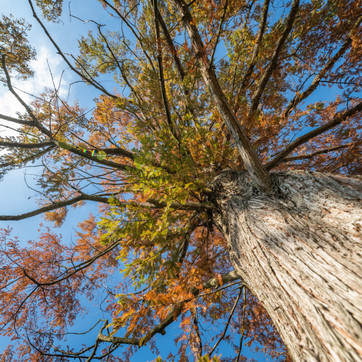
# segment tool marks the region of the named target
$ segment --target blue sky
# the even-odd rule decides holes
[[[49,66],[57,85],[63,70],[61,90],[63,96],[68,96],[73,101],[79,101],[81,105],[89,109],[92,107],[92,100],[98,95],[94,90],[79,84],[73,85],[69,93],[68,84],[76,79],[56,53],[53,47],[31,15],[27,0],[7,1],[1,0],[1,12],[7,15],[11,13],[17,18],[22,17],[33,25],[29,35],[30,42],[36,49],[38,53],[37,60],[31,63],[36,75],[26,82],[13,80],[15,86],[28,93],[35,95],[52,85]],[[26,187],[25,180],[30,185],[35,186],[37,167],[26,167],[26,168],[10,172],[0,185],[0,214],[17,214],[32,210],[37,207],[36,203],[37,193]],[[48,24],[48,29],[61,47],[64,52],[74,52],[80,35],[86,35],[89,28],[95,27],[90,23],[84,24],[78,20],[70,18],[68,4],[71,8],[72,13],[84,19],[92,19],[102,23],[102,12],[98,10],[100,6],[96,1],[87,1],[87,7],[80,6],[84,1],[74,0],[70,2],[65,2],[64,26]],[[30,219],[17,222],[0,222],[0,227],[11,226],[14,230],[14,234],[18,236],[24,243],[32,238],[36,238],[38,226],[42,219],[41,215]],[[96,204],[88,204],[84,207],[71,210],[65,224],[60,230],[65,240],[72,238],[77,223],[88,217],[90,212],[97,214]],[[14,115],[18,112],[24,111],[7,89],[0,87],[0,113],[8,115]],[[173,340],[177,330],[177,325],[168,326],[166,336],[158,336],[158,346],[164,359],[174,346]],[[81,317],[76,324],[69,331],[77,332],[88,329],[97,319],[106,317],[100,314],[95,306],[89,315]],[[145,347],[131,359],[137,361],[153,360],[157,355],[152,355],[148,347]],[[70,341],[89,342],[89,338],[73,336],[69,336]],[[9,342],[8,338],[0,336],[0,352]],[[230,352],[234,354],[225,343],[219,351],[226,355]],[[249,355],[260,361],[266,360],[262,355]],[[23,92],[23,97],[27,102],[31,101],[31,97]],[[98,329],[94,328],[93,338],[98,333]],[[109,80],[110,90],[112,90],[112,80]],[[4,130],[0,135],[5,135]]]

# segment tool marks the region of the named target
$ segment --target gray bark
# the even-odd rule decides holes
[[[361,208],[362,188],[361,178],[340,176],[328,174],[299,172],[279,172],[271,175],[276,192],[275,196],[266,195],[259,191],[246,173],[224,172],[213,181],[213,201],[217,208],[213,218],[224,234],[228,242],[231,261],[235,269],[268,312],[288,349],[294,361],[362,361],[362,287]]]

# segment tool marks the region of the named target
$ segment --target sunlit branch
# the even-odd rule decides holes
[[[264,33],[267,19],[270,0],[265,0],[264,3],[262,13],[262,18],[260,22],[259,29],[256,41],[254,45],[253,50],[249,64],[247,69],[241,82],[239,90],[235,98],[235,102],[234,109],[236,113],[238,111],[239,103],[239,99],[241,94],[244,90],[252,74],[255,67],[256,61]]]
[[[268,66],[265,71],[256,91],[255,92],[252,97],[251,105],[248,114],[248,118],[252,116],[256,110],[260,102],[261,97],[270,78],[273,72],[276,68],[281,50],[285,43],[290,33],[298,11],[299,5],[299,0],[293,0],[292,6],[288,17],[284,31],[279,39]]]
[[[357,21],[352,30],[350,35],[337,52],[324,66],[313,80],[309,87],[303,92],[294,96],[294,97],[289,103],[283,113],[283,117],[287,117],[290,113],[296,106],[310,95],[318,86],[327,72],[331,69],[342,56],[351,45],[352,43],[351,35],[354,30],[359,26],[362,20],[361,16]]]
[[[197,318],[196,311],[194,311],[192,312],[193,316],[193,319],[194,327],[198,341],[198,353],[200,357],[202,355],[202,351],[203,347],[201,336]]]
[[[93,79],[91,79],[87,77],[81,72],[72,65],[66,56],[52,37],[45,26],[36,13],[33,5],[32,0],[28,0],[30,6],[32,11],[33,16],[42,28],[44,32],[56,49],[58,53],[63,59],[73,72],[77,74],[79,76],[85,81],[103,93],[109,96],[110,97],[115,98],[119,98],[113,94],[109,93],[102,85]]]
[[[219,112],[229,131],[232,135],[247,170],[258,186],[269,191],[271,190],[271,183],[270,176],[261,163],[244,130],[236,116],[232,110],[222,89],[219,83],[213,68],[209,66],[209,62],[204,45],[199,33],[198,29],[187,5],[184,0],[172,0],[172,2],[180,12],[185,26],[192,43],[195,56],[198,61],[203,78],[207,86]]]
[[[131,159],[133,162],[134,158],[134,154],[130,151],[127,150],[120,147],[115,144],[115,147],[109,148],[100,148],[93,145],[88,142],[84,139],[80,137],[76,134],[70,131],[68,131],[71,135],[75,137],[82,142],[88,145],[90,147],[85,150],[91,153],[94,151],[97,152],[101,151],[106,153],[108,155],[120,155],[127,158]]]
[[[269,170],[277,166],[281,162],[293,151],[301,145],[307,142],[313,138],[318,136],[342,123],[343,121],[362,110],[362,101],[355,106],[346,111],[337,113],[331,121],[301,136],[291,143],[289,145],[270,161],[265,166],[267,170]]]
[[[92,360],[96,353],[99,345],[99,341],[97,340],[95,343],[94,347],[89,357],[87,358],[86,362],[90,362]]]

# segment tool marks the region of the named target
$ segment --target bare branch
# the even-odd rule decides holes
[[[351,36],[353,31],[359,26],[362,20],[361,16],[357,21],[352,30],[349,37],[346,40],[341,47],[337,52],[325,65],[320,71],[316,77],[315,77],[310,85],[305,91],[300,94],[296,94],[292,100],[289,103],[283,113],[283,117],[287,118],[290,113],[296,106],[310,95],[318,86],[322,79],[325,75],[335,64],[343,55],[350,46],[352,44],[352,40]]]
[[[241,336],[240,340],[239,347],[238,355],[236,359],[236,362],[240,362],[239,361],[241,355],[243,343],[243,340],[245,332],[245,325],[246,307],[246,289],[247,288],[243,287],[243,302],[242,317]]]
[[[270,161],[265,166],[267,170],[269,170],[275,167],[284,160],[287,155],[288,155],[294,150],[301,145],[307,142],[313,138],[335,127],[340,124],[349,117],[361,111],[362,109],[362,102],[357,104],[357,105],[346,111],[337,113],[333,119],[325,124],[301,136],[294,141],[290,144],[275,157]]]
[[[211,350],[208,354],[211,356],[219,344],[225,336],[230,323],[234,313],[237,305],[239,301],[243,291],[243,287],[241,288],[240,289],[237,298],[236,298],[233,306],[231,311],[224,329],[222,334]]]
[[[67,206],[77,203],[85,199],[83,195],[80,195],[76,197],[68,200],[57,202],[51,204],[30,212],[18,215],[1,215],[0,218],[1,221],[15,221],[22,220],[28,218],[47,212],[61,208]]]

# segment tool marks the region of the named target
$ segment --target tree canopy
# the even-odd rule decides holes
[[[66,7],[62,0],[28,1],[35,20],[42,28],[64,63],[78,79],[99,92],[91,111],[61,97],[57,88],[51,86],[27,104],[12,83],[13,77],[29,78],[33,73],[28,63],[37,55],[25,36],[29,24],[23,19],[3,16],[0,25],[1,80],[25,110],[16,117],[0,114],[0,119],[16,128],[17,136],[0,137],[0,148],[8,151],[1,155],[0,175],[33,162],[43,165],[38,177],[39,207],[24,214],[0,216],[0,221],[20,220],[41,214],[53,227],[40,225],[39,239],[23,244],[8,227],[1,230],[0,270],[1,332],[15,340],[2,355],[3,362],[10,358],[18,361],[119,360],[120,350],[126,361],[139,348],[147,344],[157,353],[157,335],[167,333],[167,326],[178,324],[177,350],[167,358],[183,361],[217,357],[222,340],[229,342],[235,351],[235,357],[219,359],[244,361],[242,346],[258,344],[261,351],[278,360],[288,360],[287,352],[268,315],[231,266],[227,242],[214,223],[212,181],[225,170],[246,171],[256,188],[272,193],[271,172],[298,170],[354,175],[360,173],[359,152],[362,103],[360,99],[361,13],[358,1],[203,0],[186,2],[182,0],[99,0],[105,24],[93,22],[94,30],[79,38],[77,54],[65,54],[47,28],[48,22],[59,22]],[[79,314],[85,312],[84,299],[93,299],[106,284],[107,296],[100,307],[113,317],[97,323],[98,337],[85,346],[64,346],[63,340]],[[99,203],[99,213],[80,223],[75,242],[63,241],[56,229],[66,221],[69,207],[79,207],[89,202]],[[107,81],[111,76],[116,86],[111,90]]]

